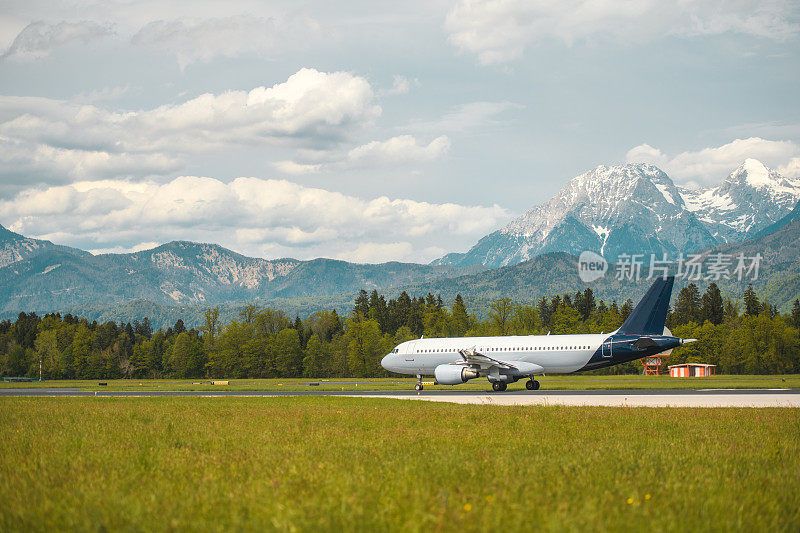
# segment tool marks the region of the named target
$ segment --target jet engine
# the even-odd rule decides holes
[[[460,384],[472,379],[479,377],[478,371],[463,365],[443,364],[436,367],[434,371],[435,378],[437,383],[445,385],[455,385]]]

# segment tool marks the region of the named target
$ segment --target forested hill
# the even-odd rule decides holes
[[[221,321],[217,308],[206,311],[202,328],[187,328],[181,319],[169,328],[154,330],[148,319],[127,323],[98,323],[74,316],[22,314],[14,321],[0,321],[0,375],[35,377],[41,360],[44,378],[117,378],[166,377],[174,378],[337,377],[364,377],[388,375],[380,366],[380,359],[400,342],[415,338],[499,335],[562,334],[610,331],[619,327],[633,308],[633,301],[607,302],[596,299],[591,289],[538,300],[534,305],[516,305],[508,297],[492,301],[486,319],[480,320],[469,314],[459,295],[449,307],[440,296],[412,298],[403,292],[397,299],[362,291],[349,313],[340,315],[334,311],[320,311],[303,320],[296,316],[294,320],[278,310],[249,306],[230,322]],[[744,293],[742,307],[730,299],[725,299],[713,283],[703,294],[693,284],[679,291],[673,311],[668,317],[668,325],[678,337],[700,339],[673,351],[669,363],[696,361],[717,364],[721,373],[800,373],[800,301],[795,301],[791,315],[780,315],[772,305],[759,299],[751,288]],[[642,369],[637,361],[605,369],[606,373],[636,373]]]
[[[649,283],[646,279],[636,282],[627,280],[621,281],[615,278],[616,264],[610,264],[606,277],[587,285],[580,280],[576,266],[577,257],[564,253],[552,253],[538,256],[522,263],[458,277],[437,279],[404,287],[409,293],[417,294],[434,293],[450,299],[459,293],[466,298],[480,298],[486,300],[507,297],[520,301],[532,301],[544,296],[570,291],[580,287],[590,286],[596,295],[607,300],[637,299],[647,290]],[[724,279],[714,280],[723,292],[735,298],[742,294],[750,283],[758,294],[766,298],[781,311],[788,312],[794,300],[800,297],[800,217],[783,221],[784,225],[773,232],[744,242],[721,245],[699,252],[708,263],[717,253],[731,258],[742,254],[746,257],[762,256],[758,279],[751,281],[747,275],[742,280]],[[688,280],[676,278],[676,292],[688,284]],[[702,289],[706,288],[712,280],[694,281]],[[646,278],[648,269],[642,268]]]

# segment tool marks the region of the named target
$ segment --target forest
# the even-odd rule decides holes
[[[38,377],[40,365],[44,379],[172,378],[369,377],[388,376],[380,365],[381,358],[400,342],[421,337],[556,334],[609,332],[618,328],[633,309],[632,301],[608,303],[595,298],[590,288],[573,293],[541,298],[535,305],[518,305],[508,298],[492,301],[486,320],[478,320],[468,313],[460,294],[448,306],[438,296],[411,297],[403,291],[395,300],[361,290],[347,316],[340,316],[336,310],[318,312],[303,320],[290,317],[278,310],[253,306],[244,307],[237,320],[221,324],[218,308],[206,309],[204,325],[188,329],[180,319],[170,328],[154,330],[147,318],[131,323],[96,323],[72,315],[20,313],[15,321],[0,321],[0,375]],[[666,363],[699,362],[718,364],[718,373],[743,374],[800,373],[800,302],[795,300],[791,314],[781,314],[767,301],[762,301],[750,286],[738,301],[724,297],[714,283],[702,295],[692,283],[680,291],[666,323],[676,336],[699,340],[674,350]],[[605,373],[640,373],[643,367],[637,361],[594,372]]]

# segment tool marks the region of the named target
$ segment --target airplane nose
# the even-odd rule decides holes
[[[402,365],[400,363],[400,358],[403,357],[396,353],[390,353],[383,357],[381,361],[381,366],[388,371],[393,372],[401,372]]]

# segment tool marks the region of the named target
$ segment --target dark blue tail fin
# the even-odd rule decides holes
[[[653,284],[620,328],[618,333],[630,335],[662,335],[664,330],[666,317],[670,301],[672,289],[674,284],[674,275],[666,278],[658,278]]]

